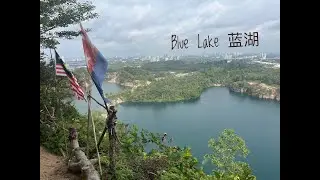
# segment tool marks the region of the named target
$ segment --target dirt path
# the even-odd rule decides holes
[[[77,176],[72,174],[67,171],[67,165],[63,162],[63,158],[49,153],[44,148],[40,146],[40,180],[79,180],[81,179]]]

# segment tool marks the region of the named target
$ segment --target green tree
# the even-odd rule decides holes
[[[59,28],[64,28],[70,25],[77,24],[82,21],[92,19],[98,16],[97,14],[92,11],[96,8],[89,2],[79,2],[76,0],[50,0],[42,1],[40,0],[40,47],[47,48],[53,48],[59,43],[57,38],[63,38],[72,39],[72,38],[80,35],[79,31],[64,30],[62,29],[57,30]],[[51,30],[56,30],[55,32]]]
[[[93,12],[95,7],[89,2],[79,2],[76,0],[47,0],[45,1],[40,1],[40,137],[41,143],[45,145],[50,150],[57,152],[57,149],[62,148],[63,144],[61,142],[64,129],[60,125],[61,120],[66,121],[71,121],[80,117],[79,113],[71,103],[73,96],[70,90],[70,85],[66,77],[55,77],[54,61],[46,57],[42,50],[45,48],[54,48],[58,43],[58,38],[65,38],[70,39],[79,35],[79,32],[62,29],[74,24],[76,24],[81,21],[88,20],[97,17],[97,14]]]
[[[225,177],[226,179],[231,178],[249,180],[255,179],[255,176],[252,175],[252,171],[247,163],[237,160],[237,158],[245,158],[249,153],[249,151],[244,140],[240,137],[231,129],[225,129],[221,134],[217,140],[213,138],[209,140],[208,145],[212,150],[212,154],[205,155],[205,161],[210,161],[217,169],[213,170],[216,177]]]

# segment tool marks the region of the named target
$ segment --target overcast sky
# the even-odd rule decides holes
[[[91,0],[96,7],[96,11],[99,15],[99,18],[82,23],[84,27],[93,29],[88,34],[92,42],[102,53],[105,57],[118,56],[147,55],[156,55],[173,54],[177,55],[190,54],[200,55],[204,53],[223,52],[280,52],[280,0]],[[229,48],[229,33],[243,32],[253,32],[255,31],[259,33],[259,47]],[[64,58],[74,58],[83,57],[82,40],[78,38],[73,40],[61,40],[57,50]],[[219,47],[215,48],[198,49],[197,34],[200,34],[200,43],[208,35],[219,38]],[[171,34],[178,35],[180,40],[186,38],[189,40],[188,49],[171,50]],[[70,29],[79,29],[79,26],[75,26]]]

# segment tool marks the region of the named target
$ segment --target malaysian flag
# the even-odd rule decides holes
[[[80,86],[77,81],[76,77],[72,74],[72,72],[67,69],[65,64],[56,51],[55,49],[56,66],[55,64],[55,68],[56,74],[58,76],[67,76],[71,85],[71,88],[75,95],[78,100],[85,100],[84,92],[82,90]]]

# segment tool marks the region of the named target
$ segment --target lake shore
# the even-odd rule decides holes
[[[263,100],[273,100],[279,102],[280,102],[280,89],[278,93],[276,87],[274,87],[261,83],[252,82],[248,82],[246,83],[250,86],[248,87],[237,87],[230,85],[217,84],[217,83],[212,84],[207,88],[203,89],[203,92],[204,91],[209,88],[220,87],[225,87],[229,89],[229,92],[242,94],[257,98]],[[115,105],[126,103],[171,103],[188,101],[193,100],[200,98],[201,95],[198,97],[187,99],[175,100],[171,101],[167,100],[160,101],[162,100],[154,101],[145,101],[141,100],[137,101],[126,101],[121,95],[112,100]],[[152,82],[148,81],[143,83],[136,81],[133,83],[120,83],[116,81],[114,80],[116,79],[112,79],[107,81],[106,82],[126,87],[131,89],[131,92],[134,93],[134,91],[137,87],[142,86],[147,86]]]

